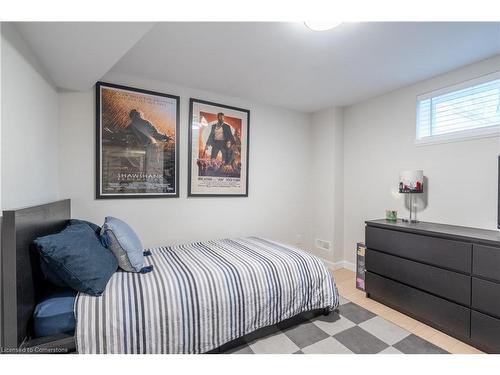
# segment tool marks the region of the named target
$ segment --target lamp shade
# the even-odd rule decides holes
[[[399,193],[423,193],[423,185],[424,179],[423,170],[410,170],[408,171],[404,171],[400,172],[399,181]]]

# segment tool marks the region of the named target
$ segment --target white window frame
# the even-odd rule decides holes
[[[500,137],[500,123],[491,126],[474,129],[453,132],[445,134],[426,136],[428,137],[418,138],[419,128],[419,102],[423,100],[449,93],[498,79],[500,79],[500,71],[496,71],[485,75],[450,86],[444,87],[440,89],[425,93],[417,96],[416,103],[416,124],[415,143],[417,146],[424,145],[444,143],[477,139],[491,137]]]

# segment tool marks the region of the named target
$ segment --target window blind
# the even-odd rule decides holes
[[[500,125],[500,81],[499,74],[494,74],[482,78],[480,83],[476,81],[459,88],[456,86],[439,90],[435,92],[420,96],[417,100],[417,140],[423,140],[443,136],[449,134],[473,134],[476,130],[498,132]]]

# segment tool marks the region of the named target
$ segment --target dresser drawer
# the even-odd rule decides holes
[[[470,309],[424,292],[377,275],[371,272],[366,272],[366,290],[370,297],[410,315],[430,325],[446,332],[458,338],[465,339],[469,338],[470,316]]]
[[[487,278],[500,282],[500,248],[497,248],[473,244],[473,273],[474,275]]]
[[[471,317],[471,341],[481,349],[486,351],[489,353],[500,353],[500,320],[472,310]]]
[[[398,231],[366,226],[366,244],[367,248],[381,251],[421,262],[466,273],[471,273],[471,259],[472,245],[468,243],[414,234]]]
[[[385,277],[404,283],[408,285],[445,298],[470,307],[470,277],[456,272],[446,270],[409,260],[386,254],[371,249],[367,249],[366,254],[366,269]]]
[[[472,278],[472,308],[476,309],[488,314],[493,315],[500,318],[500,284],[480,279]]]

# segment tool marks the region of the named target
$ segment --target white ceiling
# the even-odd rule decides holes
[[[123,23],[124,22],[108,23],[90,22],[86,23],[76,22],[24,22],[15,24],[18,30],[33,50],[38,59],[55,84],[60,88],[70,90],[78,90],[87,89],[94,85],[130,48],[154,26],[152,22]]]
[[[163,23],[153,25],[132,23],[76,24],[67,23],[21,24],[17,26],[58,86],[65,89],[85,90],[91,87],[106,71],[164,81],[309,112],[332,105],[348,105],[492,56],[500,54],[500,23],[359,23],[343,24],[336,28],[325,32],[313,32],[300,23]]]

